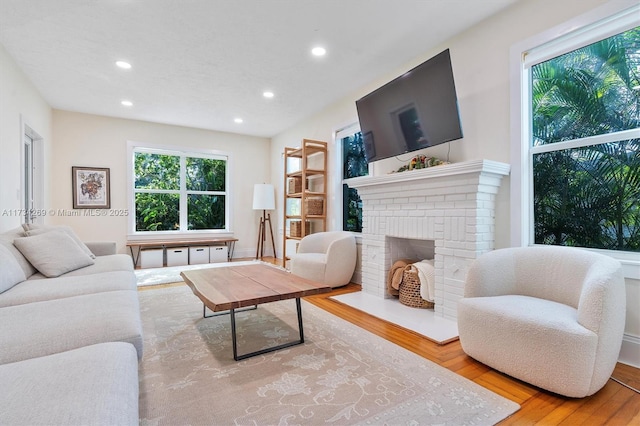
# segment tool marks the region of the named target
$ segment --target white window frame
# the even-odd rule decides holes
[[[127,165],[128,207],[129,214],[128,227],[128,236],[139,240],[150,239],[161,237],[165,238],[173,236],[177,238],[185,237],[212,236],[232,236],[233,232],[231,211],[232,199],[232,183],[230,179],[231,174],[232,160],[231,154],[223,151],[189,148],[178,146],[159,145],[132,141],[127,141]],[[158,231],[135,231],[135,209],[134,170],[134,157],[136,152],[145,152],[162,154],[177,155],[181,156],[181,173],[180,180],[182,188],[178,191],[162,191],[169,193],[191,194],[200,192],[186,190],[186,180],[184,163],[185,157],[221,159],[226,161],[225,174],[225,180],[226,186],[225,191],[221,192],[225,197],[225,229],[199,230],[187,230],[187,197],[180,196],[180,224],[186,229]],[[204,194],[212,191],[205,191]]]
[[[342,193],[344,181],[343,172],[343,154],[342,139],[361,131],[359,122],[357,121],[339,128],[333,132],[333,138],[334,154],[331,158],[332,168],[338,172],[331,174],[330,188],[332,188],[331,204],[335,206],[331,219],[331,229],[343,230],[343,193]],[[370,162],[368,165],[368,176],[374,176],[374,163]],[[362,237],[360,232],[352,232],[358,238]]]
[[[547,150],[549,146],[531,147],[531,113],[530,106],[531,90],[529,73],[532,65],[536,64],[630,29],[640,25],[640,7],[635,2],[625,0],[606,4],[560,25],[512,46],[510,53],[511,115],[511,194],[511,245],[515,247],[534,245],[533,230],[533,199],[532,162],[533,154]],[[585,249],[604,253],[622,262],[624,275],[629,278],[640,279],[640,261],[637,253],[609,250]],[[582,144],[602,143],[640,137],[640,131],[634,130],[598,136],[553,145],[554,150],[562,144],[567,148]]]

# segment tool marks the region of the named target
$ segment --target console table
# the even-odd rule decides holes
[[[228,247],[228,254],[227,252],[228,261],[232,260],[235,243],[239,239],[228,237],[211,237],[213,238],[201,239],[167,240],[155,240],[129,241],[125,244],[129,248],[134,265],[134,268],[137,267],[141,250],[147,249],[158,248],[165,249],[171,247],[182,247],[205,246],[218,245],[222,244]],[[138,249],[134,251],[135,247]]]

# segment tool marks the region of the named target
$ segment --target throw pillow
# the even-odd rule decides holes
[[[93,259],[96,257],[86,245],[82,241],[76,234],[71,227],[67,226],[50,226],[46,225],[24,224],[23,226],[25,229],[25,236],[30,236],[39,235],[43,233],[59,230],[64,232],[68,234],[78,245],[83,251]]]
[[[19,282],[26,280],[25,274],[15,257],[11,253],[4,245],[0,245],[0,293],[1,293],[11,288]]]
[[[14,229],[0,233],[0,245],[4,246],[14,257],[17,261],[27,278],[28,278],[37,272],[36,268],[25,258],[12,242],[17,238],[23,237],[24,233],[21,228],[14,228]]]
[[[47,277],[56,277],[70,271],[94,264],[94,260],[82,250],[72,238],[65,232],[59,230],[55,230],[37,235],[15,239],[14,244],[20,251],[34,266],[41,273]]]

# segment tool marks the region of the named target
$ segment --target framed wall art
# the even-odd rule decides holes
[[[72,166],[73,209],[110,209],[110,168],[81,167]]]

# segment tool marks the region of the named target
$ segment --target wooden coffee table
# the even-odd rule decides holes
[[[303,325],[300,298],[331,291],[331,287],[296,276],[278,268],[262,264],[235,266],[184,271],[180,275],[206,307],[215,312],[228,311],[230,315],[233,347],[233,356],[236,361],[295,345],[304,343]],[[288,299],[296,298],[297,313],[300,339],[277,346],[248,353],[238,356],[235,319],[235,309]]]

